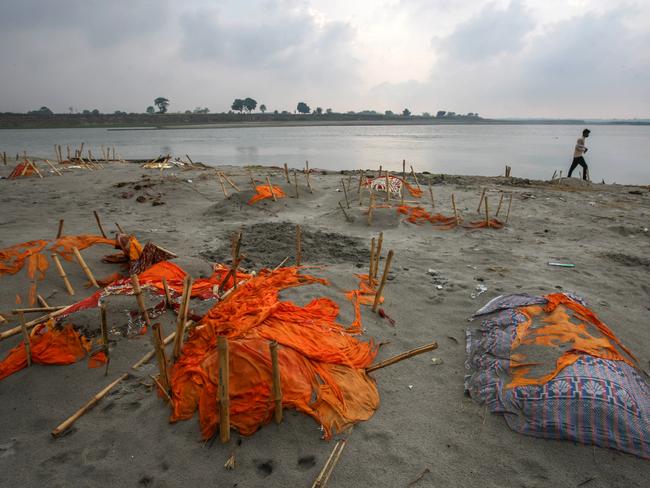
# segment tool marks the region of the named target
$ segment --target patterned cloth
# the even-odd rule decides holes
[[[480,404],[485,403],[491,412],[503,414],[509,427],[517,432],[538,437],[569,440],[615,449],[650,459],[650,387],[640,371],[624,361],[606,359],[585,354],[579,355],[576,361],[564,367],[545,383],[510,387],[514,369],[518,364],[512,349],[522,339],[518,328],[529,322],[525,307],[546,303],[546,298],[524,295],[499,296],[476,313],[482,320],[479,327],[467,329],[467,349],[465,391]],[[543,363],[547,358],[542,357],[543,348],[539,348],[539,362]],[[526,361],[535,361],[534,352],[530,352]],[[583,305],[578,297],[568,296],[572,300]]]

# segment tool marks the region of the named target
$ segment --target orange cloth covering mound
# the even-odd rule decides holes
[[[14,179],[18,177],[26,176],[30,176],[36,174],[36,173],[32,165],[31,165],[26,161],[22,161],[24,162],[18,164],[10,174],[7,179]]]
[[[510,364],[512,377],[506,388],[528,385],[543,385],[555,377],[561,370],[577,361],[581,356],[586,355],[614,361],[622,361],[635,368],[636,359],[614,334],[590,309],[560,293],[545,296],[549,303],[544,306],[532,305],[518,309],[527,319],[517,327],[517,335],[511,346]]]
[[[90,350],[90,342],[76,331],[71,324],[67,324],[60,329],[53,328],[53,322],[36,326],[30,334],[30,345],[33,364],[52,365],[65,365],[74,363],[85,357]],[[14,347],[0,364],[0,380],[22,369],[27,367],[27,355],[24,342],[21,341],[20,345]]]
[[[450,230],[457,226],[455,217],[447,217],[439,213],[435,214],[430,214],[421,207],[406,205],[402,205],[397,208],[398,212],[407,216],[406,220],[419,226],[425,222],[429,222],[438,229],[445,230]],[[489,219],[488,222],[484,220],[461,224],[461,227],[468,228],[487,228],[501,229],[505,225],[497,219]]]
[[[217,335],[228,336],[230,351],[230,423],[244,435],[250,435],[273,418],[272,380],[269,341],[279,342],[279,359],[284,407],[293,408],[311,416],[322,425],[325,439],[356,422],[368,419],[380,404],[375,382],[366,375],[365,368],[371,364],[377,352],[373,344],[360,341],[335,321],[339,309],[337,304],[328,298],[317,298],[304,307],[278,300],[281,289],[313,283],[327,283],[312,276],[298,274],[298,267],[288,267],[271,272],[265,270],[239,287],[228,298],[214,306],[191,333],[171,373],[172,393],[172,421],[190,419],[198,408],[202,435],[206,440],[215,434],[219,420]]]
[[[271,190],[268,185],[256,185],[256,194],[248,202],[249,205],[253,205],[260,200],[265,199],[270,199],[274,197],[271,194]],[[274,196],[275,194],[276,199],[280,198],[284,198],[286,195],[282,189],[278,186],[272,185]]]

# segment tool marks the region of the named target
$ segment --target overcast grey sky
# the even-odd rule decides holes
[[[487,117],[650,117],[650,0],[266,0],[256,1],[182,0],[0,0],[0,111],[25,111],[46,105],[56,112],[97,108],[108,113],[117,110],[142,112],[158,95],[171,99],[170,112],[206,106],[213,112],[227,111],[233,99],[251,96],[271,110],[294,110],[298,101],[339,111],[371,109],[400,111],[407,106],[414,113],[448,110],[479,113]]]

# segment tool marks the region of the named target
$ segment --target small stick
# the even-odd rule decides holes
[[[227,192],[222,178],[221,173],[217,173],[218,178],[220,183],[220,185],[224,194],[225,198],[229,198],[228,194]]]
[[[479,205],[477,209],[477,213],[480,213],[482,204],[483,204],[484,199],[486,191],[486,188],[483,188],[481,196],[480,195]]]
[[[256,184],[251,171],[249,170],[248,169],[248,173],[250,180],[253,191],[254,190],[256,189]]]
[[[387,359],[376,364],[366,368],[366,373],[369,373],[393,364],[408,358],[436,349],[439,345],[435,342],[410,350]]]
[[[460,221],[456,205],[455,199],[455,195],[452,193],[451,197],[452,201],[453,210],[455,218],[456,224],[456,225],[460,225]]]
[[[484,198],[485,202],[485,221],[486,227],[490,228],[489,227],[490,225],[489,222],[489,216],[488,203],[488,199],[487,194]]]
[[[42,307],[46,307],[50,308],[50,307],[46,300],[39,294],[37,296],[37,300],[40,306]]]
[[[100,287],[90,269],[87,265],[77,247],[73,247],[73,252],[78,263],[82,269],[93,286],[97,288],[101,288]]]
[[[170,391],[170,384],[167,366],[167,360],[165,352],[160,323],[154,323],[151,329],[152,333],[151,337],[157,359],[159,371],[159,376],[162,386],[166,391]]]
[[[504,195],[504,192],[501,192],[499,201],[497,209],[495,216],[496,217],[498,217],[502,204]]]
[[[375,197],[374,193],[371,192],[368,215],[368,225],[369,227],[372,223],[372,216],[374,207]]]
[[[103,349],[106,356],[107,360],[105,368],[105,376],[107,376],[110,362],[110,357],[108,337],[107,312],[104,304],[100,304],[100,320],[101,332],[103,344]]]
[[[62,176],[62,174],[50,161],[46,159],[45,161],[50,167],[57,175]]]
[[[152,379],[159,389],[164,395],[169,403],[173,402],[172,401],[171,397],[156,377],[152,375],[148,376]]]
[[[26,323],[26,328],[29,329],[52,318],[62,315],[69,307],[70,306],[51,312],[43,316],[37,318]],[[0,341],[17,334],[21,333],[21,326],[17,326],[7,330],[0,333]]]
[[[119,233],[124,234],[125,234],[124,230],[123,230],[119,224],[119,223],[116,222],[115,225],[118,230]]]
[[[51,435],[56,438],[71,427],[77,420],[93,407],[117,385],[122,381],[126,379],[130,374],[125,373],[111,383],[95,395],[82,407],[70,417],[63,422],[51,432]]]
[[[342,177],[341,181],[343,188],[346,204],[347,208],[350,209],[350,205],[348,197],[348,195],[346,187],[345,182]],[[346,217],[347,219],[347,216]]]
[[[386,261],[381,281],[379,288],[376,293],[374,303],[372,309],[373,312],[376,312],[380,301],[381,297],[388,275],[393,256],[393,250],[389,250]]]
[[[22,331],[23,335],[24,345],[26,353],[27,359],[27,367],[31,366],[32,362],[32,358],[30,342],[29,333],[28,333],[26,324],[23,312],[19,311],[18,313]]]
[[[300,266],[301,264],[301,227],[300,225],[296,225],[296,266]]]
[[[419,191],[421,189],[416,175],[414,171],[413,166],[410,166],[411,171],[411,175],[412,175],[417,186]]]
[[[313,189],[310,180],[310,172],[308,160],[307,162],[306,160],[305,175],[307,183],[310,193],[314,194],[313,193]]]
[[[60,310],[68,307],[68,305],[60,306],[49,306],[45,305],[40,307],[22,308],[13,309],[12,312],[13,314],[37,313],[50,312]]]
[[[220,438],[223,443],[227,443],[230,439],[230,409],[229,386],[229,356],[228,339],[224,336],[218,336],[217,340],[217,344],[219,356],[218,385],[219,398]]]
[[[508,223],[511,206],[513,197],[513,193],[511,191],[510,195],[508,207],[505,223],[506,224]]]
[[[233,240],[232,261],[233,288],[236,289],[237,287],[237,269],[239,265],[240,259],[240,253],[242,237],[242,232],[239,232],[236,236],[236,240]]]
[[[338,204],[343,213],[345,217],[347,222],[352,222],[352,221],[350,217],[347,213],[345,209],[339,200]]]
[[[137,369],[141,366],[149,361],[153,358],[155,354],[155,349],[146,354],[138,361],[131,366],[132,369]],[[176,332],[173,332],[165,338],[163,342],[165,346],[172,342],[174,340]],[[188,324],[192,323],[190,321]]]
[[[106,238],[107,237],[102,225],[101,222],[100,218],[97,212],[98,211],[93,210],[93,213],[102,237]]]
[[[71,157],[70,146],[69,144],[66,145],[67,155],[67,160],[70,161]]]
[[[192,280],[190,276],[186,274],[184,281],[184,285],[182,297],[177,319],[176,332],[173,351],[173,360],[177,361],[180,356],[184,338],[184,334],[187,321],[187,317],[189,310],[189,303],[191,296],[192,284]]]
[[[386,170],[386,200],[387,202],[390,201],[390,191],[389,176],[389,172],[390,171]]]
[[[190,164],[194,165],[193,161],[192,160],[187,153],[186,156],[187,158],[190,163]]]
[[[369,283],[370,287],[374,287],[374,279],[375,271],[374,273],[375,259],[375,240],[374,236],[371,240],[370,259],[369,272],[368,277],[369,275]]]
[[[3,160],[5,167],[7,164],[7,160],[6,151],[3,151]]]
[[[296,200],[297,199],[299,199],[299,197],[298,183],[296,171],[294,168],[293,172],[295,187]]]
[[[289,184],[291,183],[289,175],[289,172],[287,163],[284,163],[284,170],[286,179]]]
[[[330,455],[315,481],[312,486],[312,488],[324,488],[326,485],[341,455],[342,451],[345,446],[347,441],[344,439],[340,439],[335,445]]]
[[[166,307],[171,308],[172,308],[172,300],[170,291],[166,277],[162,277],[162,281],[165,295]]]
[[[272,184],[271,184],[269,176],[266,177],[267,184],[272,196],[274,201],[277,201],[277,199],[274,192]]]
[[[58,257],[55,253],[52,253],[51,256],[54,262],[60,276],[64,282],[67,291],[69,295],[73,296],[75,293],[73,288],[66,274]],[[62,227],[63,219],[60,222],[60,228]]]
[[[405,159],[403,160],[403,164],[402,179],[403,183],[401,187],[401,204],[404,205],[404,198],[405,186],[406,178],[405,163]]]
[[[373,279],[376,283],[377,281],[378,270],[380,262],[380,261],[383,242],[383,232],[380,232],[380,233],[379,237],[377,241],[377,245],[375,255],[375,262]]]
[[[43,176],[35,164],[35,163],[30,160],[28,160],[29,164],[35,171],[39,177],[40,179],[41,177],[42,180]]]
[[[362,185],[363,180],[365,176],[365,172],[364,170],[360,170],[359,179],[358,189],[357,193],[359,198],[360,196]]]
[[[278,352],[278,344],[276,340],[270,342],[270,350],[272,369],[272,376],[273,380],[272,391],[275,405],[274,412],[274,417],[277,424],[281,423],[283,415],[282,400],[282,391],[280,370]]]
[[[431,180],[429,178],[428,183],[428,185],[430,197],[432,205],[432,208],[435,208],[435,203],[432,188],[431,184]]]
[[[221,174],[228,184],[234,188],[237,192],[240,192],[241,190],[226,174],[222,172]]]

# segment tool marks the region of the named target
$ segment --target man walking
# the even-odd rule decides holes
[[[571,177],[573,171],[579,164],[583,169],[583,180],[587,181],[588,177],[588,167],[583,156],[589,149],[585,146],[585,139],[589,137],[590,131],[589,129],[584,129],[582,133],[582,137],[577,139],[577,142],[575,146],[573,160],[567,177]]]

